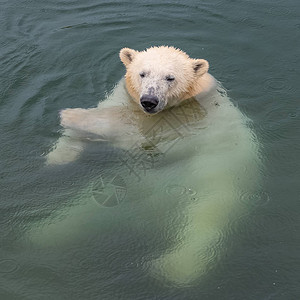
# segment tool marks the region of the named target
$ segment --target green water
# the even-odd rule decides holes
[[[300,4],[298,0],[278,1],[131,1],[5,1],[0,2],[0,188],[0,299],[229,299],[300,299],[299,177],[299,124]],[[108,144],[93,143],[79,160],[67,166],[45,167],[45,155],[60,135],[58,111],[67,107],[92,107],[107,94],[125,73],[118,56],[121,47],[129,47],[139,50],[161,44],[178,46],[194,58],[205,58],[210,62],[212,74],[223,83],[234,102],[253,122],[252,127],[261,145],[262,175],[262,193],[253,196],[251,212],[242,219],[227,242],[228,253],[207,277],[190,286],[176,287],[152,277],[144,270],[145,260],[153,253],[167,247],[166,236],[172,240],[176,232],[159,232],[160,225],[168,229],[163,211],[135,198],[128,199],[122,176],[117,178],[109,171],[118,169],[115,150]],[[81,239],[66,246],[33,246],[27,232],[51,223],[59,211],[63,211],[61,218],[68,216],[69,209],[75,205],[79,194],[96,178],[103,176],[102,170],[107,170],[107,177],[103,187],[100,182],[96,189],[102,191],[99,205],[101,228],[96,228],[99,224],[96,219],[87,220],[80,218],[82,227],[73,229],[82,232]],[[103,204],[112,193],[112,184],[119,186],[119,200],[111,198],[103,211]],[[171,194],[181,194],[184,188],[174,185],[167,192]]]

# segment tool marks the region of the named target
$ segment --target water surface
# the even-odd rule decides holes
[[[41,1],[1,1],[0,2],[0,56],[0,184],[1,190],[0,213],[0,299],[287,299],[300,299],[299,181],[299,121],[300,5],[298,0],[278,1],[148,1]],[[94,178],[99,178],[102,169],[109,170],[116,166],[110,145],[92,147],[75,163],[64,167],[46,168],[44,157],[60,134],[58,111],[66,107],[94,107],[125,73],[118,56],[119,49],[126,46],[139,50],[161,44],[178,46],[194,58],[205,58],[210,62],[212,74],[223,83],[234,102],[253,122],[252,126],[261,145],[261,158],[265,167],[261,170],[263,181],[262,192],[252,195],[252,210],[240,221],[228,243],[228,254],[207,278],[190,287],[173,287],[156,280],[143,271],[144,258],[163,246],[165,238],[156,234],[153,228],[164,226],[163,217],[142,202],[131,200],[135,205],[124,205],[118,212],[107,207],[101,214],[102,230],[66,247],[33,247],[26,234],[33,224],[51,223],[56,211],[73,206],[81,190],[85,189]],[[187,192],[184,187],[171,186],[167,193],[179,194]],[[121,193],[124,187],[121,179],[116,178]],[[144,205],[144,214],[136,215]],[[92,220],[88,225],[94,229]]]

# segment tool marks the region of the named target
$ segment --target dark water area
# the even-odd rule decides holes
[[[265,0],[243,1],[114,1],[50,0],[6,1],[0,0],[0,245],[0,299],[240,299],[283,300],[300,299],[300,137],[300,84],[300,2],[296,0],[278,1]],[[38,227],[53,220],[57,211],[63,210],[68,216],[68,209],[78,202],[79,195],[103,169],[118,168],[111,158],[110,145],[94,146],[77,161],[69,165],[50,168],[45,166],[45,155],[61,134],[58,112],[65,107],[94,107],[126,73],[118,55],[121,48],[126,47],[141,50],[154,45],[173,45],[187,52],[191,57],[208,59],[210,66],[210,72],[227,88],[228,94],[243,113],[250,118],[261,147],[263,191],[253,195],[251,212],[240,221],[227,243],[228,253],[208,276],[189,286],[171,286],[152,277],[143,269],[145,258],[162,246],[160,233],[155,232],[164,215],[156,216],[150,207],[147,215],[147,204],[132,199],[126,204],[101,210],[99,217],[103,220],[98,233],[89,234],[89,228],[95,229],[96,220],[82,221],[80,230],[86,233],[84,238],[66,247],[34,247],[26,235],[33,226]]]

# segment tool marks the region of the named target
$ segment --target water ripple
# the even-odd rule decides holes
[[[284,77],[274,77],[272,78],[268,78],[264,81],[263,85],[265,90],[269,93],[272,94],[278,94],[284,92],[291,91],[292,89],[291,85],[289,83],[288,79]]]
[[[251,193],[247,192],[242,193],[240,197],[240,201],[248,206],[248,207],[255,208],[262,206],[267,205],[270,200],[270,197],[268,193],[264,191],[260,191],[260,192]]]
[[[15,260],[11,259],[2,259],[4,260],[0,260],[0,273],[6,274],[10,273],[14,273],[19,269],[19,265]]]
[[[239,21],[248,27],[254,28],[258,29],[266,27],[265,26],[265,24],[261,23],[259,18],[256,18],[252,16],[247,16],[243,18]]]
[[[118,7],[130,4],[130,2],[124,1],[103,2],[101,3],[97,2],[93,3],[84,3],[83,5],[82,1],[61,1],[58,8],[57,3],[56,1],[47,1],[47,3],[44,8],[45,11],[50,10],[54,10],[58,12],[67,12],[73,14],[79,12],[93,11],[97,11],[105,9],[110,9],[108,8],[114,9],[118,8]]]
[[[185,194],[186,192],[186,188],[184,186],[176,185],[170,185],[172,186],[168,186],[166,190],[167,194],[169,194],[171,196],[179,197]]]
[[[198,193],[197,192],[190,188],[187,188],[183,186],[179,185],[171,185],[166,188],[166,193],[171,196],[177,197],[186,196],[194,196]]]
[[[288,142],[295,141],[296,144],[297,135],[290,129],[291,124],[293,124],[294,128],[298,128],[299,112],[298,108],[289,107],[281,102],[276,105],[272,105],[266,109],[262,118],[265,121],[257,126],[257,133],[258,131],[264,140],[264,144],[269,143],[273,143],[279,141],[281,142],[283,146]],[[284,145],[283,142],[286,142]]]
[[[271,7],[268,11],[268,13],[269,13],[274,16],[289,16],[291,14],[291,10],[288,8],[284,6],[275,6]]]

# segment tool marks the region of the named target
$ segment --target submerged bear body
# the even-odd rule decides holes
[[[231,102],[223,89],[208,72],[208,63],[201,59],[197,60],[191,59],[182,51],[169,47],[154,47],[142,52],[126,48],[121,51],[120,56],[127,69],[125,79],[120,81],[110,96],[95,108],[89,109],[68,109],[61,112],[61,122],[66,131],[46,158],[49,165],[69,163],[77,159],[84,148],[86,138],[107,141],[128,154],[138,151],[148,157],[156,159],[156,164],[139,174],[128,173],[128,167],[119,168],[120,174],[125,177],[129,195],[140,195],[140,200],[155,204],[171,200],[173,194],[165,195],[168,187],[182,186],[187,190],[193,191],[193,202],[188,202],[184,209],[185,221],[182,225],[178,224],[179,231],[171,246],[161,253],[154,255],[145,264],[145,268],[153,275],[178,285],[190,284],[211,268],[211,250],[220,258],[226,246],[221,242],[232,219],[244,214],[247,207],[240,199],[241,195],[254,193],[259,185],[259,171],[258,146],[254,135],[247,125],[249,121]],[[38,243],[46,236],[51,240],[51,233],[56,232],[54,241],[63,243],[64,237],[73,231],[74,239],[79,238],[80,230],[76,230],[79,216],[96,217],[95,204],[87,201],[81,206],[71,207],[69,216],[43,227],[39,233],[32,231],[32,240]]]

